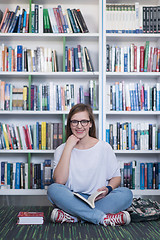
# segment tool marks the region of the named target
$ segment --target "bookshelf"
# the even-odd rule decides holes
[[[22,85],[27,85],[31,88],[31,84],[39,84],[52,82],[59,84],[73,83],[77,86],[83,85],[87,89],[90,80],[95,80],[98,87],[98,106],[94,113],[97,126],[97,134],[100,139],[106,140],[106,123],[111,122],[115,123],[119,121],[121,122],[132,121],[136,123],[140,122],[159,123],[160,117],[160,111],[112,111],[108,108],[107,101],[107,86],[113,84],[117,81],[123,81],[126,83],[142,81],[142,82],[156,84],[160,79],[160,72],[106,72],[106,44],[124,46],[133,43],[138,46],[145,46],[145,42],[149,41],[151,45],[159,45],[160,34],[141,33],[137,34],[133,33],[106,33],[105,25],[106,17],[106,2],[103,0],[83,0],[79,2],[78,0],[59,0],[52,1],[50,0],[13,0],[3,0],[1,4],[1,8],[4,12],[6,6],[13,11],[18,4],[22,8],[28,8],[32,3],[41,4],[46,8],[55,7],[61,3],[62,9],[73,8],[79,8],[82,12],[90,33],[4,33],[0,33],[0,44],[4,43],[13,46],[20,44],[26,47],[31,47],[34,49],[38,46],[54,47],[57,52],[58,68],[58,72],[0,72],[0,79],[9,83],[16,84],[16,86]],[[44,121],[59,122],[63,122],[63,132],[68,112],[62,110],[56,111],[33,111],[29,110],[25,111],[0,111],[1,122],[10,124],[19,122],[22,124],[28,123],[32,124],[38,120],[40,122]],[[88,48],[94,68],[94,72],[64,72],[63,59],[65,45],[72,47],[76,47],[77,43]],[[21,161],[31,163],[43,162],[45,158],[53,160],[54,150],[0,150],[0,160],[12,162]],[[156,162],[160,161],[160,150],[114,150],[120,163],[133,161],[142,162]],[[34,189],[0,189],[0,196],[12,195],[31,196],[31,195],[46,196],[46,190]],[[134,195],[147,196],[153,195],[157,196],[160,194],[160,190],[144,190],[136,189],[132,190]],[[130,0],[116,0],[114,1],[108,0],[107,3],[130,4],[134,3]],[[160,5],[160,1],[153,0],[147,3],[147,5]],[[145,0],[140,0],[139,5],[146,5]]]
[[[63,10],[70,8],[80,9],[82,13],[90,33],[8,33],[0,33],[0,44],[4,44],[8,46],[12,46],[21,45],[27,48],[35,49],[37,46],[48,47],[56,49],[57,54],[58,70],[57,72],[10,72],[0,71],[0,79],[8,83],[13,84],[17,87],[27,85],[31,90],[31,85],[47,84],[47,83],[52,82],[55,84],[65,85],[66,83],[73,84],[77,87],[81,85],[88,91],[90,80],[95,80],[97,87],[97,108],[92,112],[94,113],[97,127],[97,134],[100,139],[102,139],[102,100],[101,92],[102,88],[102,28],[102,0],[75,1],[71,0],[66,1],[62,0],[55,0],[54,3],[50,0],[21,0],[23,1],[15,0],[13,1],[9,0],[1,2],[1,8],[4,13],[7,6],[11,11],[15,11],[16,6],[18,5],[23,9],[31,8],[31,4],[41,4],[45,8],[56,7],[60,4]],[[63,134],[66,121],[69,110],[39,111],[31,111],[31,104],[29,103],[29,110],[26,111],[22,110],[14,110],[10,111],[2,110],[0,112],[1,123],[25,125],[26,123],[33,124],[37,121],[41,122],[43,121],[57,123],[63,122]],[[64,67],[63,62],[65,45],[72,47],[76,47],[79,44],[84,47],[86,46],[89,52],[92,62],[94,68],[94,72],[64,72]],[[36,150],[31,149],[27,150],[0,150],[0,162],[4,161],[13,162],[36,163],[40,163],[47,159],[53,160],[54,152],[56,150]],[[42,189],[0,189],[0,195],[3,196],[11,195],[30,196],[46,196],[46,190]],[[31,94],[29,97],[29,102],[31,101]],[[91,12],[87,10],[91,8]]]
[[[122,5],[133,4],[136,2],[130,1],[120,1],[122,0],[112,1],[108,0],[107,2],[103,1],[103,7],[104,11],[103,13],[104,19],[103,33],[104,31],[103,38],[103,85],[104,86],[103,91],[103,139],[106,140],[106,125],[108,122],[113,124],[118,122],[122,123],[127,122],[133,122],[135,125],[137,122],[144,123],[150,123],[159,125],[160,115],[160,111],[118,111],[110,110],[109,104],[110,98],[108,101],[108,94],[110,94],[109,86],[115,84],[115,82],[120,82],[124,81],[125,84],[136,83],[140,81],[147,84],[154,85],[160,81],[160,72],[115,72],[111,71],[111,72],[106,71],[106,66],[107,62],[106,58],[107,50],[106,45],[108,44],[112,46],[118,46],[120,47],[129,46],[133,43],[137,46],[145,46],[145,42],[149,41],[150,46],[158,47],[160,42],[160,34],[158,33],[155,34],[151,33],[112,33],[110,32],[106,33],[106,4],[117,4]],[[159,162],[160,158],[160,150],[114,150],[115,153],[119,161],[121,166],[123,166],[123,163],[128,163],[136,160],[137,163]],[[134,196],[140,196],[144,197],[159,196],[160,194],[160,189],[143,189],[145,190],[138,189],[134,189],[133,192]],[[142,0],[138,1],[140,6],[160,6],[160,1],[145,1]],[[140,178],[140,169],[137,169],[137,177]],[[141,181],[138,178],[137,181]]]

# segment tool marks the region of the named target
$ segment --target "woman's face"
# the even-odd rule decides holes
[[[81,139],[87,136],[89,136],[89,130],[91,126],[92,128],[92,125],[90,121],[89,116],[87,111],[82,111],[84,112],[79,112],[75,114],[71,117],[71,121],[70,125],[72,132],[77,138]]]

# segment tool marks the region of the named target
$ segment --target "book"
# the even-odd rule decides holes
[[[18,224],[43,224],[44,222],[44,213],[42,212],[19,212],[17,217],[18,217],[17,225]]]
[[[86,199],[81,195],[79,193],[73,192],[74,195],[78,197],[85,202],[92,208],[95,208],[95,201],[96,197],[97,197],[106,191],[97,191],[95,192],[88,197],[88,199]]]

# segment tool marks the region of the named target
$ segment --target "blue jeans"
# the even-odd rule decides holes
[[[48,188],[48,199],[59,208],[72,215],[83,220],[96,224],[99,224],[102,218],[105,214],[112,213],[116,213],[122,211],[126,209],[131,205],[133,197],[132,191],[130,189],[123,187],[119,187],[115,189],[102,199],[96,201],[95,204],[95,208],[92,209],[90,206],[80,199],[73,195],[73,193],[69,188],[64,185],[53,183]],[[80,194],[86,198],[88,198],[89,194]]]

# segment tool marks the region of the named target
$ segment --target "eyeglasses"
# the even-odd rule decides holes
[[[85,127],[87,126],[90,121],[91,120],[82,120],[80,121],[76,120],[72,120],[70,121],[72,126],[75,127],[77,127],[79,124],[80,122],[82,126]]]

